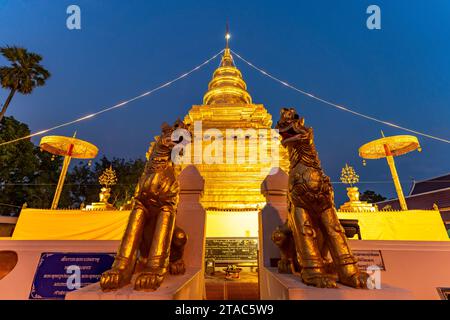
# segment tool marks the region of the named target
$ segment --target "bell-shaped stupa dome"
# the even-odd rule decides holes
[[[235,66],[227,40],[227,44],[224,51],[220,65],[215,71],[213,75],[213,79],[209,82],[208,90],[204,96],[203,100],[205,105],[220,104],[252,104],[252,99],[250,95],[247,91],[247,86],[242,77],[242,73]]]

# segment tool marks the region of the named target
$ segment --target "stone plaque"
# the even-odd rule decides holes
[[[258,258],[258,238],[243,237],[217,238],[214,237],[210,238],[206,238],[206,254],[205,259],[214,259],[217,264],[217,262],[228,263],[251,262],[256,262]]]

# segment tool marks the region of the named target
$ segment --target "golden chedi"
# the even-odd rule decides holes
[[[191,159],[205,180],[205,188],[202,203],[206,210],[233,211],[254,211],[265,205],[265,199],[261,193],[261,184],[273,168],[288,169],[288,158],[285,150],[281,145],[279,135],[272,129],[272,117],[262,104],[254,104],[250,95],[247,91],[247,86],[239,69],[235,65],[227,42],[219,67],[215,71],[203,99],[203,105],[194,105],[186,116],[184,122],[190,126],[190,131],[193,136]]]

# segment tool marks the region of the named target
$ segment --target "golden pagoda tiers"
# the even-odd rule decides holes
[[[272,117],[263,105],[253,103],[251,95],[247,92],[247,86],[240,71],[236,66],[228,44],[229,34],[226,35],[227,41],[219,67],[214,72],[203,99],[203,105],[193,105],[183,121],[190,126],[190,130],[194,137],[193,157],[200,156],[199,152],[203,151],[203,155],[212,148],[214,143],[223,139],[223,148],[215,148],[216,152],[223,154],[224,161],[208,161],[194,162],[200,173],[205,180],[205,187],[202,204],[207,211],[256,211],[264,206],[265,199],[261,192],[261,183],[274,168],[281,168],[286,171],[289,165],[287,152],[279,142],[279,136],[272,129]],[[195,135],[202,135],[201,143],[202,150],[196,149]],[[267,154],[272,157],[270,161],[262,161],[261,154]],[[272,139],[268,139],[266,145],[261,141],[272,134]],[[252,162],[249,158],[256,157],[258,153],[257,160]],[[249,139],[254,139],[255,143],[250,143]],[[271,149],[276,147],[276,152]],[[233,161],[229,162],[230,156]]]

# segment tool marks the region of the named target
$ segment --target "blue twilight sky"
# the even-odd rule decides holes
[[[444,138],[450,139],[450,0],[386,1],[377,0],[321,1],[198,1],[40,0],[0,0],[0,45],[19,45],[44,55],[43,63],[53,74],[46,87],[39,88],[30,96],[15,96],[7,114],[29,124],[32,131],[38,131],[91,113],[137,95],[181,74],[202,62],[223,48],[225,23],[229,20],[232,36],[232,49],[273,74],[305,90],[363,113]],[[357,154],[358,146],[380,136],[380,128],[388,135],[403,134],[400,130],[389,128],[329,107],[290,90],[257,73],[236,59],[255,103],[264,103],[276,122],[280,107],[293,106],[305,117],[308,124],[314,127],[317,145],[324,168],[333,181],[339,181],[340,170],[346,162],[354,166],[363,181],[382,181],[360,184],[362,190],[371,189],[390,197],[395,196],[386,161],[369,161],[365,168]],[[213,71],[218,65],[217,59],[188,78],[123,108],[73,126],[58,130],[54,134],[72,134],[76,129],[80,138],[91,141],[99,146],[101,155],[132,158],[144,155],[149,142],[159,131],[161,122],[183,117],[193,104],[200,104]],[[397,159],[398,169],[406,193],[412,178],[423,179],[449,172],[450,144],[419,137],[423,147],[423,153],[415,152]],[[82,30],[69,31],[66,27],[66,9],[72,3],[81,7]],[[366,26],[366,9],[372,3],[381,7],[382,30],[368,30]],[[344,187],[339,184],[335,186],[338,204],[345,199]],[[4,101],[8,92],[0,88],[0,101]]]

